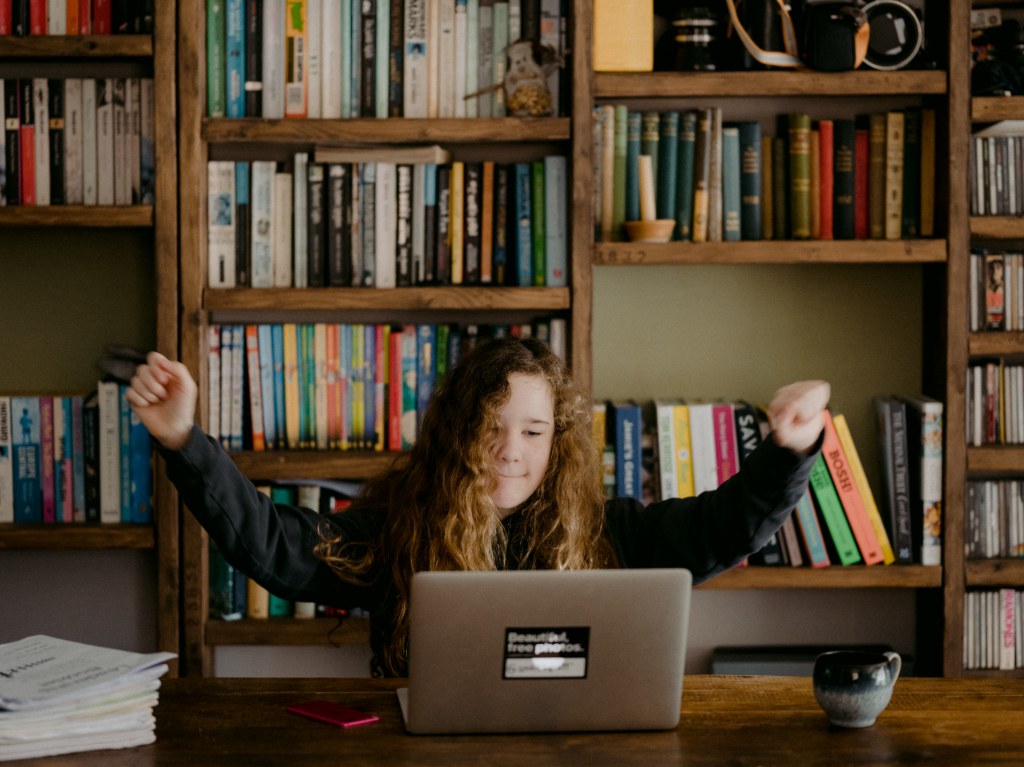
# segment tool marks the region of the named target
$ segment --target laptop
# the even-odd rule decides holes
[[[483,733],[665,729],[676,728],[680,715],[684,660],[692,582],[691,573],[682,569],[462,572],[420,572],[413,576],[410,601],[409,686],[397,691],[406,728],[411,733]]]

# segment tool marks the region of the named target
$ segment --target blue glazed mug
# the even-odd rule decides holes
[[[842,727],[861,728],[873,725],[877,717],[887,706],[891,698],[893,688],[901,669],[901,657],[895,652],[851,651],[827,651],[816,658],[813,671],[813,687],[816,700],[825,712],[832,724]]]

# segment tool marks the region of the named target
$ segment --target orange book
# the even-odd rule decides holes
[[[883,553],[878,539],[874,531],[863,500],[857,487],[855,477],[840,441],[830,412],[826,410],[823,414],[824,434],[822,453],[865,565],[873,565],[883,561]]]

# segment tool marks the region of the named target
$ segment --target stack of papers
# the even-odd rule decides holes
[[[161,676],[169,670],[166,661],[176,656],[170,653],[141,654],[67,641],[43,635],[37,635],[0,646],[0,761],[52,755],[88,750],[122,748],[152,743],[155,739],[155,719],[153,710],[157,702]]]

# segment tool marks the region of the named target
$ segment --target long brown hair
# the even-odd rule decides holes
[[[485,342],[448,373],[431,399],[415,446],[387,472],[367,482],[352,508],[387,509],[381,538],[371,547],[348,546],[343,536],[325,537],[315,551],[343,579],[362,583],[372,577],[389,578],[396,595],[392,637],[387,638],[381,660],[389,673],[402,674],[405,667],[410,582],[414,572],[425,570],[491,570],[506,567],[507,534],[490,495],[494,476],[491,451],[500,432],[498,412],[510,396],[509,375],[517,373],[541,377],[549,383],[553,394],[555,419],[553,442],[547,472],[539,488],[518,510],[521,516],[516,536],[517,567],[536,569],[580,569],[612,566],[615,557],[603,533],[603,498],[598,478],[597,454],[592,441],[590,404],[580,394],[565,366],[546,344],[537,339],[506,339]]]

